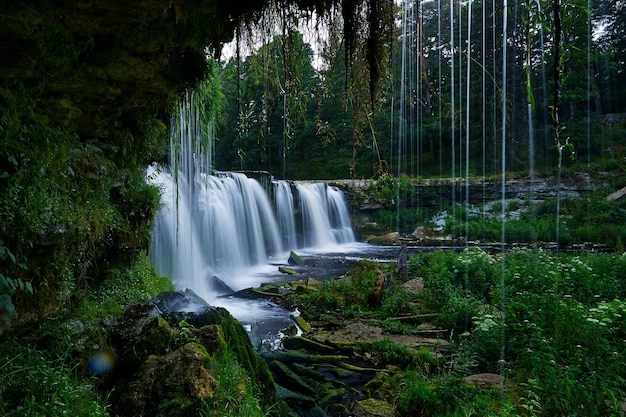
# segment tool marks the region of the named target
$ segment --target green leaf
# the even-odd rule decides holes
[[[9,285],[4,275],[2,274],[0,274],[0,293],[7,293],[11,290],[10,289]]]
[[[10,297],[6,294],[0,294],[0,310],[4,310],[9,316],[13,317],[15,314],[15,307],[12,302]]]

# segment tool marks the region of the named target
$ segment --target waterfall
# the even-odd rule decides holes
[[[271,181],[272,186],[267,190],[256,180],[243,173],[229,172],[212,172],[206,158],[199,158],[199,143],[210,145],[211,141],[201,137],[197,112],[193,99],[186,99],[173,121],[171,140],[172,157],[168,168],[152,166],[148,170],[148,179],[162,189],[162,207],[157,214],[153,231],[150,257],[155,268],[160,274],[170,277],[177,287],[191,289],[206,299],[221,293],[244,288],[251,269],[287,259],[290,250],[310,248],[323,248],[330,245],[355,242],[345,198],[340,190],[325,183]]]
[[[297,248],[297,240],[294,209],[294,200],[290,185],[287,181],[276,181],[273,183],[274,191],[275,204],[280,233],[282,237],[282,244],[287,248]]]

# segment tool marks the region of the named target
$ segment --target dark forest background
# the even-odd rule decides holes
[[[360,58],[347,68],[344,61],[345,45],[337,29],[332,24],[323,30],[315,23],[303,24],[311,16],[290,8],[270,12],[255,24],[237,32],[231,56],[219,63],[218,76],[225,98],[216,141],[216,168],[222,170],[268,170],[276,176],[296,179],[369,178],[382,171],[427,177],[459,175],[466,160],[466,139],[469,135],[469,163],[472,174],[494,175],[501,171],[502,117],[506,117],[506,171],[553,170],[559,162],[558,146],[574,150],[574,158],[563,158],[564,165],[587,164],[623,164],[623,114],[626,110],[626,75],[623,68],[626,51],[625,15],[621,2],[574,0],[561,5],[562,32],[559,53],[559,146],[555,140],[553,110],[555,54],[552,2],[515,2],[508,8],[506,65],[504,65],[502,38],[504,11],[500,2],[473,2],[468,22],[469,4],[455,4],[451,15],[450,2],[417,2],[404,12],[396,7],[394,33],[380,33],[388,37],[375,94],[371,94],[367,54],[370,46],[365,38],[356,40],[352,53]],[[506,114],[502,115],[503,67],[507,70]],[[451,29],[454,34],[454,55],[451,54]],[[531,128],[535,143],[529,142]],[[532,108],[529,127],[529,103]],[[468,57],[471,64],[467,78]]]

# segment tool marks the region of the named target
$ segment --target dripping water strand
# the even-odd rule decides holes
[[[471,0],[468,4],[467,22],[468,20],[467,35],[467,47],[466,84],[466,115],[465,130],[466,134],[465,143],[465,169],[466,185],[465,200],[466,212],[469,211],[470,172],[469,166],[470,136],[470,92],[471,82],[470,84],[471,76],[471,34],[472,4]],[[466,220],[466,247],[469,243],[469,216]]]
[[[456,147],[455,143],[456,139],[455,120],[455,72],[455,45],[454,38],[455,34],[454,29],[454,0],[450,0],[450,42],[451,64],[450,63],[451,71],[451,154],[452,166],[451,177],[452,185],[451,183],[452,191],[452,218],[455,219],[456,209],[456,181],[455,183],[456,171],[455,167],[456,161]]]
[[[558,256],[560,246],[560,209],[562,155],[563,148],[560,142],[560,129],[558,113],[559,105],[560,83],[560,52],[561,32],[560,7],[560,0],[553,0],[553,7],[555,30],[554,49],[555,47],[553,75],[554,77],[553,104],[552,109],[553,133],[558,152],[557,196],[556,219],[556,252]]]
[[[501,228],[501,249],[502,257],[501,262],[502,268],[500,282],[500,296],[502,323],[505,323],[505,274],[506,246],[505,237],[506,219],[505,215],[506,181],[506,117],[503,117],[506,113],[507,85],[507,41],[508,7],[507,0],[503,0],[502,64],[502,135],[501,168],[502,175],[501,182],[502,214],[501,215],[502,219]],[[504,385],[505,359],[505,325],[501,326],[500,367],[501,378]]]

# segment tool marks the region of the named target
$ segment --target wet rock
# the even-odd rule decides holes
[[[296,336],[291,336],[289,337],[284,337],[282,341],[283,345],[286,349],[293,350],[304,350],[315,353],[325,355],[331,355],[335,353],[334,348],[314,340],[308,338]]]
[[[218,294],[230,294],[234,292],[234,290],[224,281],[218,277],[216,276],[212,276],[209,281],[209,284],[214,291]]]
[[[219,358],[222,350],[227,348],[260,389],[260,399],[263,407],[271,407],[277,400],[273,380],[267,365],[254,349],[247,334],[239,322],[230,315],[227,310],[210,306],[191,291],[164,293],[152,302],[132,307],[110,332],[112,343],[119,360],[112,372],[108,374],[103,385],[104,390],[111,392],[111,401],[119,417],[132,416],[177,416],[198,415],[203,402],[212,396],[217,383],[212,375],[212,368],[221,365],[212,358]]]
[[[316,407],[316,402],[311,396],[307,396],[291,390],[277,384],[275,388],[279,397],[285,401],[289,406],[295,410],[309,409],[315,407]]]
[[[279,266],[278,270],[282,273],[291,275],[295,275],[299,273],[295,270],[295,269],[283,266]]]
[[[307,333],[311,331],[312,330],[311,326],[301,315],[297,314],[292,314],[291,317],[297,325],[302,332]]]
[[[142,304],[130,308],[114,328],[110,332],[111,341],[119,358],[115,376],[120,377],[136,372],[139,367],[150,355],[167,353],[174,344],[178,334],[161,316],[157,307],[151,304]]]
[[[290,251],[290,255],[288,259],[288,263],[289,265],[300,266],[304,266],[305,264],[304,260],[298,255],[293,251]]]
[[[289,289],[298,293],[307,293],[318,290],[322,283],[321,281],[315,278],[306,278],[308,279],[303,279],[291,282],[284,285]]]
[[[270,363],[270,367],[275,377],[275,381],[282,386],[306,396],[313,397],[316,395],[316,390],[312,387],[300,376],[293,371],[282,362],[275,360]]]

